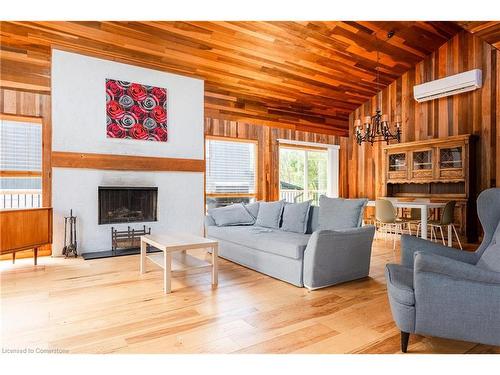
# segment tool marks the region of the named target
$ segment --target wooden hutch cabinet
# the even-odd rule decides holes
[[[473,189],[473,174],[470,165],[470,158],[473,138],[469,135],[461,135],[449,137],[388,145],[383,147],[384,166],[383,177],[383,195],[388,197],[415,198],[428,198],[432,201],[443,202],[450,200],[456,200],[455,220],[460,233],[467,236],[467,241],[472,242],[477,239],[475,219],[475,195]]]

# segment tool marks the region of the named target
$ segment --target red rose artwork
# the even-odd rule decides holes
[[[107,138],[118,138],[166,142],[168,138],[167,127],[167,89],[135,83],[110,79],[106,79],[106,103],[107,125]]]

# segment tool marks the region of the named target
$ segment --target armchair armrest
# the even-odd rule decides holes
[[[401,264],[407,267],[413,268],[414,264],[414,256],[416,252],[424,252],[430,254],[435,254],[444,257],[457,260],[464,263],[472,264],[476,264],[477,260],[477,257],[475,253],[465,251],[461,251],[412,236],[406,235],[401,236]]]
[[[312,234],[304,253],[303,280],[305,286],[310,289],[316,289],[364,277],[368,275],[369,271],[372,243],[375,229],[373,225],[340,231],[324,230],[317,230]]]
[[[417,252],[415,256],[415,261],[414,270],[415,274],[422,272],[433,273],[447,276],[454,279],[475,282],[500,285],[500,273],[483,269],[476,266],[446,257],[434,254],[422,252]]]
[[[414,276],[415,308],[415,333],[422,334],[431,334],[435,336],[494,345],[500,345],[500,317],[498,313],[500,309],[500,272],[489,271],[470,264],[446,257],[434,254],[422,252],[417,252],[415,256]]]

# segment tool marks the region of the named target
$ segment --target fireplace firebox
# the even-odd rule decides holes
[[[98,224],[105,224],[127,223],[138,222],[146,222],[157,221],[157,203],[158,187],[132,187],[100,186],[98,189]]]

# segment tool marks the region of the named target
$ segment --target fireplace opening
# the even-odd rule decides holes
[[[128,223],[135,222],[144,222],[157,221],[157,199],[158,187],[116,187],[100,186],[98,189],[98,199],[99,210],[98,224]]]

